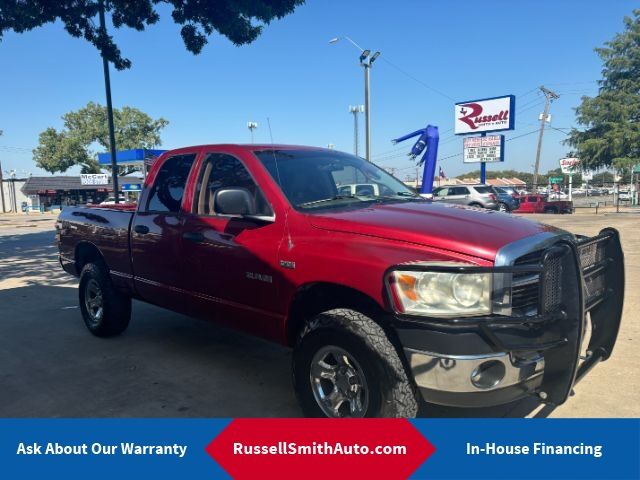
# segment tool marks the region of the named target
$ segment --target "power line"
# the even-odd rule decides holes
[[[403,69],[387,59],[386,59],[384,55],[380,57],[382,60],[397,70],[426,88],[442,96],[447,99],[455,101],[454,98],[427,84],[418,78]]]

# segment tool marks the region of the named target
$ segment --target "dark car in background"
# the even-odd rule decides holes
[[[519,199],[519,195],[513,188],[509,187],[495,187],[494,185],[493,189],[496,195],[498,203],[498,210],[505,212],[510,212],[518,209],[520,205]]]

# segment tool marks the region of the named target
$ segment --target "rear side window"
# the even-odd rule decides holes
[[[449,189],[448,195],[465,195],[469,194],[469,191],[467,187],[454,187]]]
[[[528,197],[527,200],[529,203],[535,203],[537,200],[537,198],[535,197]]]
[[[196,153],[173,156],[166,160],[161,167],[157,175],[149,196],[146,211],[166,213],[176,213],[180,211],[181,204],[187,180],[192,166],[196,156]]]

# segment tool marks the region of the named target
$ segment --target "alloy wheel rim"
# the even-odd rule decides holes
[[[93,326],[99,323],[104,313],[103,298],[103,294],[98,282],[94,279],[92,279],[87,282],[85,289],[85,306],[91,322]]]
[[[354,357],[345,350],[337,346],[324,346],[316,352],[311,363],[310,380],[315,400],[325,415],[329,417],[364,417],[368,408],[369,398],[368,386],[362,369]]]

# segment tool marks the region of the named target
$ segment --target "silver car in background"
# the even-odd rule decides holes
[[[494,210],[498,210],[498,203],[493,189],[491,185],[478,184],[470,185],[456,185],[437,187],[433,192],[433,200],[482,208]]]

